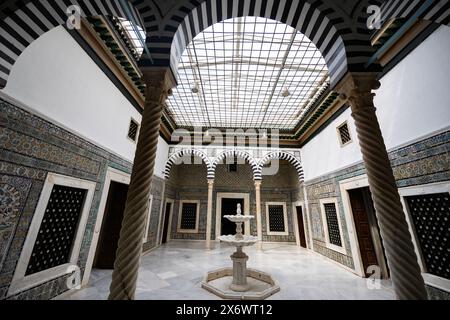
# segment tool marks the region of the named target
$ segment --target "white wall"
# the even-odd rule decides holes
[[[350,108],[349,108],[335,119],[321,132],[303,147],[301,151],[302,161],[306,181],[316,178],[336,170],[350,165],[360,161],[362,157],[356,135],[356,132]],[[337,130],[336,128],[345,122],[347,121],[352,139],[351,143],[344,146],[341,146]]]
[[[381,80],[381,88],[376,91],[375,104],[380,125],[387,148],[389,150],[400,146],[449,127],[450,119],[450,27],[443,26],[438,29],[388,73]],[[325,175],[361,161],[362,158],[350,109],[348,109],[302,148],[302,158],[306,181]],[[335,128],[346,120],[349,121],[353,142],[341,149]]]
[[[393,69],[381,79],[381,88],[376,92],[375,103],[378,110],[377,114],[383,134],[387,148],[390,149],[420,137],[450,126],[450,28],[446,26],[441,26]]]
[[[169,149],[169,145],[160,137],[159,137],[157,149],[157,153],[156,157],[154,170],[154,174],[162,178],[164,178],[164,172],[166,163],[168,159]]]
[[[129,123],[131,117],[141,123],[141,115],[70,35],[63,27],[57,27],[42,36],[27,48],[14,65],[6,87],[3,92],[57,123],[130,161],[133,161],[136,144],[127,138]],[[167,158],[168,148],[166,143],[160,138],[157,158],[158,164],[154,172],[161,176],[160,167],[164,165]]]

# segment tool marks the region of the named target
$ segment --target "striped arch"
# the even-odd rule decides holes
[[[301,162],[294,156],[291,154],[287,152],[283,151],[276,151],[270,153],[260,160],[260,161],[258,166],[261,173],[262,171],[263,166],[267,164],[272,160],[276,159],[285,160],[291,163],[295,168],[298,174],[299,181],[302,182],[304,181],[304,174]],[[259,180],[263,179],[261,175]]]
[[[450,26],[450,0],[428,0],[424,1],[410,0],[388,0],[382,5],[381,10],[382,21],[385,22],[391,19],[409,18],[418,13],[418,18],[445,25]]]
[[[316,46],[322,54],[328,66],[332,84],[336,83],[345,73],[352,57],[360,53],[361,47],[355,44],[353,49],[345,46],[343,37],[338,29],[340,24],[345,24],[343,17],[334,11],[331,7],[319,8],[318,5],[325,6],[319,2],[310,0],[302,1],[289,1],[235,0],[231,1],[221,0],[206,0],[189,12],[179,23],[180,17],[175,15],[172,25],[177,27],[171,47],[170,54],[170,63],[172,70],[176,71],[182,54],[193,38],[203,30],[216,23],[224,20],[241,16],[258,16],[278,21],[291,26],[306,35]],[[348,49],[354,52],[350,55],[346,54]],[[348,29],[347,25],[341,29]]]
[[[127,9],[122,5],[123,0],[46,0],[28,1],[24,0],[20,6],[12,5],[7,9],[12,13],[5,14],[6,8],[0,12],[0,88],[5,87],[8,80],[9,75],[14,64],[25,49],[35,40],[48,31],[56,27],[67,23],[68,18],[67,9],[72,5],[77,5],[81,8],[81,17],[98,16],[100,15],[126,18]]]
[[[181,158],[184,156],[196,156],[202,159],[205,164],[206,164],[207,168],[207,179],[214,179],[214,171],[212,168],[211,162],[210,161],[206,154],[201,151],[194,149],[185,149],[177,152],[170,156],[165,166],[164,175],[165,179],[169,179],[172,166],[173,166],[176,160]]]
[[[258,167],[257,163],[250,154],[244,151],[236,150],[229,150],[223,152],[218,156],[216,158],[211,167],[213,173],[215,178],[215,171],[217,167],[221,162],[227,158],[233,157],[242,158],[246,160],[250,165],[252,169],[253,175],[254,180],[258,180]]]

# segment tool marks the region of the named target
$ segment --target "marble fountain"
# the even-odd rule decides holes
[[[236,235],[223,235],[218,238],[220,241],[232,246],[236,247],[236,250],[230,257],[233,263],[233,267],[226,267],[208,272],[202,282],[202,287],[211,292],[224,299],[245,300],[258,300],[265,299],[278,292],[280,288],[277,282],[267,273],[246,267],[249,258],[243,250],[244,247],[252,246],[258,242],[258,238],[250,235],[243,235],[242,230],[242,226],[245,222],[249,222],[254,216],[241,214],[241,205],[237,204],[237,215],[228,215],[224,217],[236,224]]]

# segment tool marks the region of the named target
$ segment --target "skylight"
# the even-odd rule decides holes
[[[139,57],[143,54],[146,35],[145,31],[139,26],[134,25],[133,23],[129,21],[122,18],[120,18],[119,21],[128,38],[131,42],[136,51],[136,55]]]
[[[200,126],[204,128],[275,128],[285,130],[293,130],[306,111],[329,82],[328,70],[322,55],[311,41],[301,33],[288,25],[260,17],[243,17],[231,19],[215,24],[196,36],[183,53],[178,70],[178,83],[167,103],[169,112],[178,126],[189,128]]]

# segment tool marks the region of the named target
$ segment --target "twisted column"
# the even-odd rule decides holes
[[[350,104],[363,157],[382,238],[391,274],[391,277],[396,294],[399,299],[427,299],[427,295],[406,219],[398,192],[396,183],[375,111],[373,100],[374,94],[370,93],[372,89],[378,89],[379,83],[373,76],[361,75],[353,75],[347,78],[347,82],[343,91]]]
[[[214,180],[212,179],[208,179],[208,197],[207,210],[206,231],[206,247],[207,249],[211,249],[211,236],[212,216],[212,208],[213,194],[213,190]]]
[[[160,127],[160,120],[162,115],[163,107],[171,86],[168,85],[167,72],[161,71],[144,74],[144,79],[147,85],[146,98],[136,150],[133,167],[122,224],[110,290],[109,300],[130,300],[134,298],[142,249],[142,239],[144,232],[150,194],[150,190],[154,167]]]
[[[257,234],[258,241],[257,245],[257,249],[260,250],[262,249],[262,231],[261,210],[261,197],[260,193],[261,185],[261,181],[255,181],[255,187],[256,207],[256,214]]]

